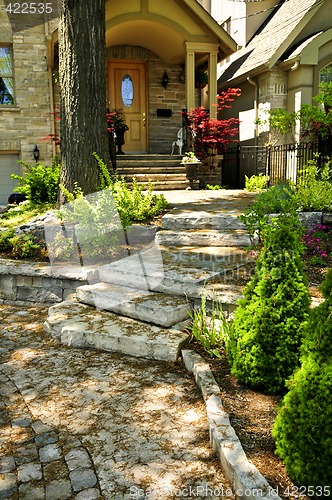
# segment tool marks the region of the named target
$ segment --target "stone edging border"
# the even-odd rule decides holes
[[[247,458],[239,439],[231,425],[228,414],[224,411],[220,395],[220,389],[215,380],[208,364],[204,361],[202,357],[190,350],[183,349],[181,352],[184,363],[188,371],[194,374],[196,383],[200,389],[206,406],[210,437],[210,442],[213,449],[219,457],[222,469],[230,483],[237,498],[249,500],[265,499],[276,500],[280,499],[277,491],[273,489],[262,475],[257,469]]]

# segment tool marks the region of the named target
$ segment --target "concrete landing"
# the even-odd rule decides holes
[[[76,289],[76,296],[78,301],[82,303],[94,306],[98,309],[106,310],[124,316],[165,327],[169,327],[187,319],[188,319],[191,307],[188,301],[183,298],[133,288],[106,283],[97,283],[93,285],[87,285],[81,286]]]
[[[181,348],[189,341],[189,335],[174,329],[163,328],[125,317],[121,317],[107,311],[99,311],[92,307],[73,301],[66,301],[50,307],[48,317],[44,324],[44,330],[64,345],[79,348],[94,348],[99,350],[116,352],[136,357],[157,360],[175,362],[179,356]]]

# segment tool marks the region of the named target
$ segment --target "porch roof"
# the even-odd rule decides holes
[[[220,57],[224,57],[234,52],[237,47],[236,43],[230,36],[210,15],[197,0],[165,0],[158,2],[154,0],[128,0],[124,3],[117,0],[106,0],[106,46],[123,45],[141,46],[156,53],[160,58],[169,63],[184,63],[186,52],[186,41],[200,45],[213,44],[218,46]]]

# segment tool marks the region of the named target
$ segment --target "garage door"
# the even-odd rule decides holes
[[[11,174],[20,174],[20,167],[18,163],[19,156],[15,154],[0,154],[0,205],[4,205],[7,204],[8,196],[15,191],[15,187],[17,186],[17,181],[10,178]]]

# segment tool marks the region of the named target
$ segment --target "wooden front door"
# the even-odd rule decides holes
[[[124,111],[127,125],[129,129],[125,134],[125,143],[122,150],[126,153],[147,153],[147,118],[146,95],[146,78],[145,63],[122,61],[110,61],[108,64],[108,100],[110,109],[116,108]]]

